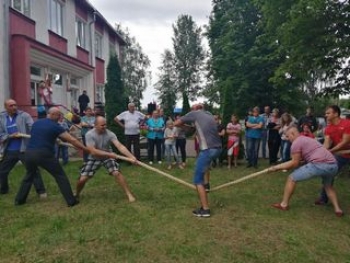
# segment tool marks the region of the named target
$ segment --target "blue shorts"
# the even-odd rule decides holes
[[[106,169],[107,169],[110,175],[114,172],[117,171],[119,171],[119,165],[116,161],[115,159],[105,159],[103,160],[89,159],[81,169],[81,173],[80,174],[81,176],[85,176],[92,177],[95,173],[103,164]]]
[[[209,148],[211,149],[202,150],[200,151],[196,161],[196,164],[193,181],[195,185],[200,185],[204,184],[204,176],[206,172],[209,168],[211,164],[212,160],[213,160],[219,157],[223,149],[219,148]]]
[[[333,181],[334,176],[336,175],[338,171],[338,167],[337,163],[308,163],[293,171],[293,172],[290,176],[291,179],[296,182],[310,179],[315,177],[319,177],[323,179],[322,180],[323,185],[331,185]]]

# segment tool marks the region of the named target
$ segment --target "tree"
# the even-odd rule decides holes
[[[265,27],[271,42],[279,43],[277,53],[283,56],[283,61],[279,64],[274,73],[272,80],[275,83],[284,82],[292,82],[302,85],[307,82],[307,87],[311,88],[310,92],[317,91],[322,94],[340,95],[350,93],[349,85],[350,83],[349,75],[350,71],[349,62],[350,50],[349,46],[350,40],[350,30],[349,17],[350,5],[348,0],[341,0],[337,1],[331,0],[288,0],[284,1],[272,0],[268,1],[264,0],[254,0],[258,3],[263,15]],[[309,85],[312,83],[318,84],[323,83],[322,87]],[[286,79],[286,73],[289,77]]]
[[[161,67],[159,67],[160,73],[158,82],[155,85],[156,93],[160,101],[160,104],[163,109],[166,116],[170,116],[173,115],[173,110],[176,104],[176,78],[175,69],[174,56],[170,50],[166,49],[162,55]]]
[[[124,84],[125,95],[128,97],[128,100],[134,102],[137,107],[140,108],[143,96],[142,94],[148,86],[148,81],[150,78],[150,74],[149,70],[150,65],[150,61],[147,55],[144,54],[142,48],[136,40],[135,37],[130,36],[128,29],[123,29],[121,25],[116,25],[116,30],[124,39],[127,43],[126,47],[122,50],[121,54],[122,62],[121,61],[122,69],[122,77]]]
[[[177,74],[176,78],[178,86],[177,92],[182,95],[183,105],[183,113],[190,111],[189,100],[193,100],[197,97],[198,93],[201,88],[203,78],[202,73],[202,69],[204,58],[204,53],[201,41],[202,40],[201,31],[201,27],[197,27],[191,16],[187,15],[180,15],[173,27],[174,35],[172,39],[173,43],[175,59],[175,67]]]
[[[291,85],[278,85],[270,80],[275,70],[279,65],[281,58],[275,54],[276,47],[266,36],[262,22],[262,16],[260,10],[253,0],[213,0],[213,11],[210,18],[207,34],[212,55],[211,60],[211,70],[222,101],[224,120],[227,121],[230,115],[234,113],[242,117],[246,114],[248,108],[256,105],[261,107],[266,105],[282,107],[282,105],[290,111],[296,104],[294,98],[300,97],[300,89]]]
[[[125,141],[123,129],[115,123],[114,118],[116,116],[122,112],[127,108],[127,100],[124,94],[125,94],[123,82],[121,78],[121,70],[118,59],[117,55],[111,55],[107,68],[107,82],[105,86],[105,109],[107,117],[107,122],[108,128],[116,134],[118,138],[122,143]]]

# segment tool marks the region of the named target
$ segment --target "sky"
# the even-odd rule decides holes
[[[202,26],[208,23],[209,16],[212,8],[211,0],[88,0],[107,20],[112,25],[121,24],[123,28],[128,28],[131,36],[135,37],[137,41],[141,46],[144,53],[148,56],[151,61],[152,81],[150,86],[143,94],[144,98],[142,102],[143,106],[154,100],[157,101],[157,98],[151,85],[157,82],[158,68],[160,66],[161,56],[165,49],[173,50],[172,45],[172,41],[173,31],[172,26],[176,21],[179,15],[184,14],[191,15],[197,26]]]

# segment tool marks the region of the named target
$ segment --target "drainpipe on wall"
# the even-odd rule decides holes
[[[10,43],[10,33],[9,26],[10,28],[9,7],[9,1],[4,1],[3,7],[4,9],[3,16],[4,22],[3,26],[4,42],[5,43],[2,47],[3,51],[3,56],[4,62],[3,60],[4,70],[3,68],[4,76],[3,83],[4,95],[5,95],[3,99],[8,98],[11,96],[10,83],[10,74],[9,76],[10,68],[10,49],[9,51]],[[4,100],[1,104],[2,106],[3,104]]]
[[[94,33],[93,26],[96,20],[96,15],[97,11],[95,9],[92,14],[93,18],[92,21],[89,22],[90,38],[90,65],[94,67],[93,76],[93,103],[95,106],[96,83],[96,64],[95,62],[93,66],[94,52],[93,43]]]

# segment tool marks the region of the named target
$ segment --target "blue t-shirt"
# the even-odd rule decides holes
[[[246,129],[246,137],[250,138],[254,138],[258,139],[262,137],[262,133],[264,125],[264,118],[260,116],[249,116],[247,122],[251,123],[252,124],[257,124],[261,123],[263,124],[262,128],[258,129],[254,129],[250,128]]]
[[[32,127],[31,132],[31,137],[29,141],[27,146],[27,150],[33,149],[48,150],[53,153],[55,152],[55,146],[57,137],[61,134],[65,132],[66,132],[65,129],[56,122],[50,119],[46,118],[44,119],[40,119],[35,122]]]
[[[9,116],[6,117],[6,123],[7,133],[10,134],[17,133],[18,131],[16,120],[16,119],[18,115],[16,113],[12,118]],[[21,147],[21,142],[22,142],[21,138],[10,138],[8,143],[7,150],[10,151],[19,151]]]

